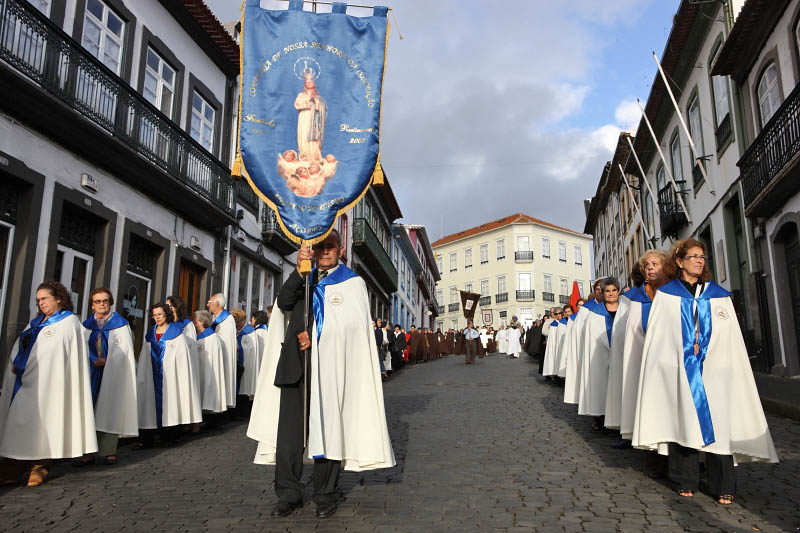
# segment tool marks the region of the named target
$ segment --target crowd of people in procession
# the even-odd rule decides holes
[[[679,495],[690,498],[699,490],[701,467],[704,463],[708,491],[722,506],[733,503],[736,485],[734,465],[745,462],[778,462],[776,453],[759,397],[744,341],[729,292],[713,282],[707,265],[705,245],[692,238],[676,242],[669,253],[651,249],[639,259],[632,286],[623,289],[614,277],[595,281],[593,298],[550,310],[550,315],[534,324],[528,333],[526,352],[539,358],[540,372],[549,383],[563,387],[563,402],[577,406],[578,414],[591,417],[593,429],[618,431],[620,439],[610,445],[619,450],[634,448],[657,452],[662,475],[668,476]]]
[[[622,289],[614,277],[595,281],[593,298],[554,308],[526,330],[522,323],[476,328],[470,319],[465,329],[434,330],[373,320],[374,341],[383,380],[411,365],[422,364],[454,354],[466,356],[466,364],[498,352],[517,359],[523,351],[539,359],[539,373],[553,385],[562,386],[564,403],[577,405],[578,414],[591,417],[593,430],[611,429],[621,436],[612,447],[650,450],[667,457],[663,467],[680,495],[691,498],[699,488],[701,463],[705,464],[708,489],[721,505],[733,503],[735,491],[734,465],[749,461],[774,462],[778,460],[759,398],[730,294],[711,280],[703,243],[689,239],[675,243],[670,253],[651,249],[640,258],[632,286]],[[230,417],[248,417],[267,343],[268,311],[257,311],[248,318],[242,309],[227,310],[224,295],[216,294],[190,318],[184,302],[176,295],[149,308],[153,322],[137,360],[129,324],[113,310],[114,298],[109,288],[96,288],[90,295],[92,314],[82,323],[72,311],[70,292],[60,283],[48,281],[38,287],[35,298],[39,312],[14,345],[0,396],[0,452],[3,483],[42,484],[54,459],[74,459],[74,466],[93,464],[96,456],[107,465],[115,464],[118,438],[139,436],[138,448],[153,447],[156,435],[164,446],[176,443],[187,432],[199,432],[201,422],[213,429]]]
[[[98,458],[105,465],[115,465],[119,438],[140,437],[135,449],[152,448],[157,436],[161,445],[174,445],[188,433],[199,433],[201,423],[211,431],[229,419],[246,418],[254,394],[264,347],[269,314],[261,309],[248,318],[242,309],[227,310],[223,294],[212,295],[205,308],[188,317],[185,302],[175,295],[149,308],[153,325],[146,333],[141,352],[136,356],[129,322],[114,310],[114,294],[103,286],[90,292],[91,315],[82,323],[74,313],[70,292],[60,283],[48,280],[37,287],[36,304],[39,312],[14,344],[0,394],[0,457],[7,458],[0,466],[0,483],[36,486],[44,482],[54,459],[74,459],[73,466],[79,467],[94,464]]]

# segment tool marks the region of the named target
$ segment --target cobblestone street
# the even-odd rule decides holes
[[[318,522],[311,502],[287,519],[274,520],[268,517],[275,500],[271,485],[273,469],[251,464],[256,444],[245,437],[246,423],[230,424],[217,435],[202,435],[173,448],[134,452],[128,444],[121,449],[117,467],[72,468],[67,462],[56,465],[48,483],[39,488],[12,487],[0,491],[0,530],[48,531],[67,530],[87,531],[306,530],[402,531],[487,530],[522,531],[796,531],[800,526],[800,423],[773,417],[768,418],[781,461],[778,465],[744,465],[737,468],[738,484],[736,504],[723,508],[703,493],[691,500],[680,499],[663,481],[651,479],[652,454],[609,449],[616,435],[591,430],[591,419],[576,416],[574,408],[561,403],[562,389],[541,381],[532,358],[513,359],[494,354],[469,367],[457,356],[410,368],[385,384],[387,415],[398,465],[393,469],[367,473],[343,473],[339,481],[346,498],[333,518]]]

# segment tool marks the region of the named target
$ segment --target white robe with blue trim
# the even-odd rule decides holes
[[[583,336],[583,341],[580,348],[581,365],[579,370],[581,375],[578,391],[579,395],[579,404],[578,415],[601,416],[605,414],[605,409],[609,367],[610,347],[606,323],[606,316],[591,309],[585,321]],[[605,303],[597,303],[598,310],[604,310]]]
[[[777,456],[759,397],[746,349],[731,297],[711,298],[711,334],[703,366],[702,379],[712,420],[715,442],[705,446],[684,363],[681,312],[681,297],[666,293],[661,286],[653,302],[649,317],[642,358],[642,363],[632,440],[633,446],[646,449],[658,449],[660,453],[665,453],[667,443],[672,442],[701,451],[724,455],[732,455],[736,463],[752,461],[778,462]]]
[[[619,298],[619,306],[615,315],[609,357],[609,365],[604,424],[606,428],[619,429],[621,422],[622,398],[623,360],[627,321],[631,302],[623,293]]]
[[[579,400],[580,370],[580,349],[583,337],[585,321],[590,312],[585,307],[581,307],[578,311],[575,319],[566,340],[568,344],[564,349],[563,356],[565,360],[564,365],[564,402],[571,404],[578,404]]]

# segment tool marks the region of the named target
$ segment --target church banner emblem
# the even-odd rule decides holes
[[[487,326],[491,326],[493,322],[493,313],[491,309],[482,309],[481,311],[481,315],[483,323],[483,324]]]
[[[346,4],[334,2],[332,13],[303,12],[303,0],[290,0],[288,10],[261,10],[258,0],[246,0],[242,15],[239,140],[237,156],[232,173],[243,176],[259,197],[275,210],[282,228],[290,239],[311,244],[323,239],[333,226],[337,215],[347,211],[361,198],[374,179],[377,185],[382,179],[379,157],[380,104],[388,29],[387,7],[374,7],[372,16],[360,17],[346,15]]]

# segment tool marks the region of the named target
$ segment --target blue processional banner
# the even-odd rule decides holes
[[[239,139],[239,149],[232,174],[244,176],[258,196],[277,212],[282,229],[294,241],[312,244],[324,238],[334,225],[337,215],[350,209],[364,194],[374,179],[378,185],[383,176],[379,161],[380,106],[388,28],[387,7],[374,7],[372,17],[356,17],[345,14],[346,4],[335,2],[331,13],[303,12],[303,0],[290,0],[288,10],[261,10],[258,0],[247,0],[242,14]]]

